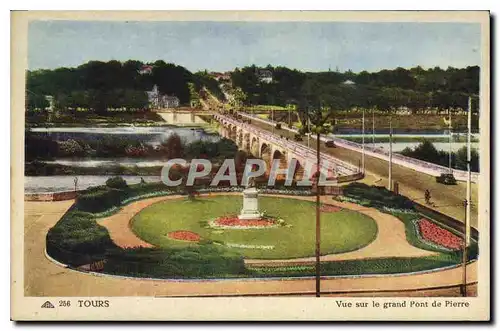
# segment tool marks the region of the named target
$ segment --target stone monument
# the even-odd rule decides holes
[[[262,213],[259,212],[258,207],[258,190],[254,187],[252,182],[243,192],[243,207],[239,216],[237,217],[241,220],[250,220],[259,219],[262,217]]]

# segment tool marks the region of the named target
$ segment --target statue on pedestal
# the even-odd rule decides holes
[[[253,220],[262,218],[262,213],[259,212],[258,207],[258,191],[255,187],[255,182],[253,177],[251,177],[248,182],[247,188],[243,192],[243,207],[238,218],[242,220]]]

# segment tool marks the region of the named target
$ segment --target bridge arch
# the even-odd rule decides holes
[[[260,147],[259,140],[258,138],[254,136],[251,141],[250,148],[250,152],[254,157],[259,158],[260,156]]]
[[[304,166],[300,161],[300,160],[294,157],[293,156],[290,160],[289,165],[293,164],[294,160],[296,162],[295,165],[294,175],[293,177],[295,181],[299,181],[303,179],[305,168],[304,170]]]
[[[277,159],[279,160],[279,168],[280,170],[288,168],[287,153],[278,149],[273,150],[272,158],[272,162]],[[286,175],[282,174],[280,174],[276,176],[277,180],[282,180],[286,179]]]
[[[250,133],[246,132],[244,132],[243,135],[243,150],[249,154],[251,153],[251,146],[250,137]]]
[[[237,134],[237,127],[234,125],[229,127],[229,139],[233,140],[236,144]]]
[[[243,146],[243,130],[241,129],[237,129],[237,137],[236,141],[235,141],[239,149],[244,149]]]
[[[262,143],[261,147],[260,148],[260,157],[265,161],[267,168],[266,173],[268,174],[270,170],[272,154],[272,150],[271,146],[266,143]]]

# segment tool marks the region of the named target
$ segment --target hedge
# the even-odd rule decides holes
[[[422,257],[403,257],[381,258],[324,262],[321,265],[321,276],[328,276],[359,275],[366,274],[391,274],[415,272],[428,270],[450,266],[461,263],[461,253],[442,253],[436,256]],[[250,268],[250,274],[255,277],[275,277],[286,276],[290,277],[311,276],[315,275],[315,266],[293,266],[291,267],[281,267],[277,268],[269,267],[258,267]]]
[[[49,255],[59,261],[72,266],[77,266],[104,259],[106,252],[110,249],[117,248],[111,239],[106,228],[96,223],[93,214],[70,210],[55,226],[48,231],[46,238],[46,248]]]
[[[108,252],[107,259],[104,269],[105,273],[139,277],[168,278],[194,278],[223,277],[227,275],[243,275],[247,273],[244,262],[243,257],[213,245],[200,245],[196,247],[170,249],[141,248],[118,250],[112,250]]]
[[[383,187],[373,186],[369,186],[365,184],[355,182],[343,187],[343,195],[349,199],[356,201],[362,205],[377,208],[383,212],[392,214],[405,224],[405,232],[407,241],[414,246],[422,249],[444,253],[449,252],[449,250],[431,245],[420,239],[420,237],[414,224],[415,220],[422,218],[419,211],[422,208],[416,208],[414,202],[408,198],[390,191]],[[478,244],[476,240],[472,240],[468,253],[468,259],[476,259],[478,255]],[[434,219],[441,213],[434,213],[425,216],[430,219]],[[440,221],[449,226],[450,220],[446,218],[446,222],[438,219],[436,223],[441,226]],[[456,230],[450,230],[455,234],[460,235]],[[429,214],[428,210],[425,214]]]
[[[413,209],[413,202],[404,196],[395,194],[384,187],[372,186],[361,183],[355,182],[343,187],[343,195],[349,198],[364,201],[367,206],[378,208],[384,208]]]

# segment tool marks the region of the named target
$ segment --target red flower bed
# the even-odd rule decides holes
[[[456,250],[461,248],[463,244],[463,239],[454,234],[447,230],[440,227],[434,223],[426,219],[421,219],[417,222],[421,236],[425,239],[432,242],[447,248]]]
[[[332,213],[341,211],[341,208],[336,206],[324,204],[320,206],[320,211],[323,212],[328,213]]]
[[[167,235],[169,238],[177,240],[189,241],[196,242],[200,241],[201,237],[196,233],[189,231],[175,231],[173,232],[169,232]]]
[[[239,227],[265,227],[274,225],[274,222],[270,220],[266,219],[245,220],[241,220],[236,216],[226,216],[218,218],[214,222],[214,224],[220,226],[225,226],[232,227],[230,226]]]

